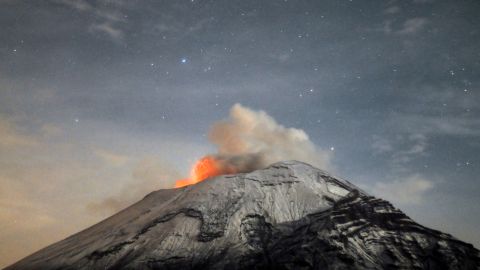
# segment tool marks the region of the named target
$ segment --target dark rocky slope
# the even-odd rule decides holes
[[[480,269],[479,251],[471,245],[460,241],[447,234],[421,226],[386,201],[370,196],[347,181],[335,178],[325,172],[300,162],[291,161],[274,164],[267,168],[250,173],[217,177],[186,188],[155,191],[141,201],[96,225],[37,252],[12,265],[6,269],[287,269]]]

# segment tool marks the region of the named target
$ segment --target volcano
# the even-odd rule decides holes
[[[142,200],[107,219],[89,228],[41,250],[6,268],[10,270],[17,269],[480,269],[479,251],[470,244],[460,241],[449,235],[420,225],[385,200],[373,197],[352,184],[302,162],[287,161],[273,164],[266,168],[248,173],[217,176],[198,183],[180,188],[159,190],[149,194]]]

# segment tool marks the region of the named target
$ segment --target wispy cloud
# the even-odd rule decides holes
[[[114,41],[118,42],[123,40],[125,33],[120,25],[126,21],[126,17],[121,14],[118,9],[121,3],[112,2],[107,5],[101,3],[95,6],[88,2],[84,0],[57,0],[57,2],[83,13],[88,13],[97,18],[93,23],[88,26],[88,30],[92,32],[97,32],[104,33]]]
[[[112,38],[113,40],[118,41],[122,40],[124,36],[124,32],[118,28],[114,27],[112,23],[106,22],[103,23],[91,25],[90,29],[95,32],[100,32],[105,34]]]
[[[432,115],[401,114],[400,114],[393,116],[398,126],[409,130],[415,130],[420,133],[427,134],[445,135],[454,136],[480,136],[480,119],[472,117],[456,116],[444,116],[440,115],[436,116]]]
[[[33,146],[38,145],[38,140],[31,136],[21,132],[18,129],[11,120],[9,120],[0,116],[0,147],[5,148]]]
[[[400,36],[413,35],[425,30],[425,29],[429,22],[428,18],[417,17],[408,19],[400,23],[397,19],[389,18],[384,21],[382,26],[371,30],[376,31],[384,32],[386,34],[398,35]],[[384,11],[386,15],[392,15],[400,11],[395,8],[391,7],[392,8],[388,8]]]
[[[58,0],[54,2],[66,5],[77,10],[82,11],[88,11],[93,9],[93,7],[87,1],[83,0]]]
[[[387,8],[384,11],[384,13],[389,14],[395,14],[401,11],[401,8],[397,6],[391,6]]]
[[[13,179],[7,176],[2,172],[0,175],[0,206],[0,241],[3,243],[0,246],[0,265],[5,266],[36,250],[44,246],[53,240],[46,240],[46,236],[56,238],[52,233],[48,233],[50,227],[58,222],[48,211],[43,203],[34,200],[32,194],[28,194],[18,179]]]
[[[456,88],[431,85],[431,86],[420,87],[417,91],[403,96],[409,103],[402,109],[390,114],[387,122],[387,128],[401,134],[415,133],[422,134],[426,136],[434,135],[447,136],[468,136],[475,137],[480,136],[480,120],[477,115],[480,110],[480,95],[470,90],[470,85]],[[452,76],[446,72],[446,76]]]
[[[382,197],[395,203],[404,204],[419,204],[423,202],[425,198],[426,193],[434,188],[434,182],[425,178],[419,174],[415,174],[401,179],[396,179],[390,182],[378,182],[373,185],[372,192],[376,195]]]
[[[102,200],[88,203],[86,207],[89,212],[96,215],[107,216],[118,211],[131,204],[139,200],[147,194],[155,190],[163,188],[171,188],[174,184],[175,180],[181,178],[180,173],[169,163],[157,157],[149,157],[143,159],[135,165],[132,175],[132,181],[124,185],[122,189],[117,193]]]
[[[373,135],[373,140],[371,147],[374,153],[378,155],[383,155],[389,158],[388,160],[393,169],[397,172],[403,172],[407,171],[408,163],[422,156],[427,155],[428,139],[426,135],[419,133],[414,133],[410,134],[397,134],[392,138],[388,138],[377,135]]]
[[[391,141],[383,137],[376,135],[374,135],[373,138],[373,142],[371,146],[375,153],[379,154],[386,153],[390,152],[394,150],[394,146],[393,146]]]
[[[419,18],[414,18],[408,19],[404,22],[402,28],[396,31],[396,33],[401,34],[414,34],[424,29],[428,22],[427,18],[423,18],[417,17]]]
[[[159,18],[160,22],[152,26],[152,30],[161,34],[162,35],[168,36],[172,34],[175,34],[176,39],[182,39],[205,29],[210,23],[214,21],[214,19],[210,17],[201,19],[192,23],[188,23],[182,20],[180,20],[176,17],[170,16],[165,16],[165,15]]]
[[[425,135],[417,133],[418,134],[410,134],[407,139],[406,146],[407,147],[393,153],[392,158],[393,163],[397,166],[401,166],[401,165],[409,162],[413,159],[419,156],[424,155],[428,144],[427,142],[427,138]]]
[[[434,0],[413,0],[414,3],[419,4],[432,3],[436,1]]]
[[[129,161],[129,157],[128,156],[115,153],[102,149],[98,149],[94,152],[97,157],[98,157],[107,164],[113,167],[119,167],[124,165]]]
[[[62,128],[61,128],[56,125],[49,123],[45,123],[47,124],[43,124],[40,129],[40,132],[44,138],[48,138],[60,136],[63,132]]]

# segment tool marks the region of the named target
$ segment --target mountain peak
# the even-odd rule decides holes
[[[85,230],[25,258],[7,269],[164,269],[174,268],[191,269],[205,268],[218,269],[231,268],[235,269],[256,268],[326,269],[419,268],[445,267],[453,269],[478,269],[480,262],[478,251],[472,245],[464,243],[446,234],[420,226],[386,201],[371,196],[349,182],[332,176],[326,172],[300,161],[283,161],[249,173],[218,176],[188,187],[155,191],[137,203],[109,218]]]

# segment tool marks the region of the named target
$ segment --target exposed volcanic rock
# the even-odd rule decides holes
[[[274,164],[265,169],[243,174],[220,176],[184,188],[155,191],[142,200],[117,214],[85,230],[29,256],[6,269],[232,269],[469,269],[480,269],[479,251],[471,245],[460,241],[447,234],[421,226],[386,201],[370,196],[347,181],[335,178],[323,171],[301,162],[289,161]]]

